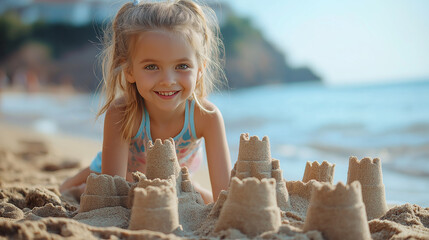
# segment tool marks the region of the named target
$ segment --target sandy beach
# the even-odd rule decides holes
[[[181,172],[182,188],[178,208],[180,218],[172,226],[181,225],[175,231],[167,232],[143,229],[135,222],[140,220],[132,217],[132,208],[126,204],[79,211],[81,204],[69,195],[61,195],[58,190],[59,183],[88,164],[101,147],[101,143],[93,140],[62,135],[46,135],[27,129],[0,122],[0,238],[15,239],[130,239],[242,239],[250,238],[267,239],[328,239],[332,231],[336,234],[336,220],[333,215],[325,221],[335,221],[328,224],[328,230],[313,230],[306,214],[312,212],[324,201],[323,197],[318,198],[318,205],[311,201],[309,192],[314,181],[306,183],[298,182],[284,182],[287,189],[282,195],[286,201],[278,208],[275,204],[277,199],[271,199],[268,193],[277,191],[279,197],[279,183],[274,189],[275,181],[258,180],[234,179],[228,194],[222,193],[217,203],[207,205],[197,204],[184,203],[184,188],[189,190],[189,195],[195,200],[195,191],[183,182],[197,181],[204,187],[209,187],[207,170],[203,168],[188,180],[187,172]],[[429,239],[429,208],[423,208],[411,203],[397,206],[390,206],[385,214],[367,221],[366,218],[359,223],[354,220],[349,220],[357,228],[367,229],[368,233],[366,237],[374,239]],[[339,184],[328,191],[338,191],[342,188],[360,191],[360,186]],[[277,162],[273,162],[272,176],[281,179],[281,172]],[[250,192],[244,189],[245,185],[256,185],[259,190]],[[321,221],[321,216],[312,214],[311,219],[313,225]],[[276,210],[274,215],[260,215],[268,208]],[[143,194],[160,194],[158,190],[148,189]],[[319,187],[320,196],[326,196],[325,187]],[[253,206],[244,211],[240,207],[241,203]],[[193,215],[185,219],[181,216],[193,211]],[[134,224],[134,230],[129,230],[130,222]],[[265,204],[270,207],[258,209]],[[160,198],[167,203],[173,201]],[[345,203],[345,199],[340,199],[341,204]],[[237,178],[241,174],[237,168]],[[92,196],[87,192],[87,198]],[[132,207],[144,207],[140,205]]]

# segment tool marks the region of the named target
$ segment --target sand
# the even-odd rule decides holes
[[[351,181],[362,176],[361,169],[352,168],[348,184],[330,184],[334,170],[306,169],[305,183],[296,179],[282,179],[278,160],[272,159],[267,149],[254,149],[269,146],[269,140],[241,136],[240,141],[247,142],[248,149],[241,147],[238,162],[241,162],[228,191],[223,191],[215,203],[206,205],[192,187],[192,182],[200,179],[191,179],[188,172],[183,168],[179,170],[173,165],[168,172],[155,172],[151,175],[135,174],[136,183],[130,183],[106,176],[101,176],[102,180],[94,181],[95,185],[104,182],[99,190],[89,189],[81,203],[69,195],[60,195],[58,185],[67,177],[77,172],[81,167],[86,166],[101,147],[99,142],[67,136],[48,136],[8,125],[0,122],[0,238],[13,239],[180,239],[245,239],[254,237],[260,239],[332,239],[348,226],[338,226],[340,219],[329,213],[320,214],[330,209],[341,217],[346,210],[352,227],[364,230],[360,238],[385,239],[429,239],[429,210],[410,203],[383,210],[383,215],[368,221],[366,211],[376,212],[365,206],[362,196],[362,186],[368,189],[373,185],[379,188],[384,187],[375,174],[369,182]],[[373,207],[376,198],[384,199],[380,194],[370,194],[366,204]],[[149,216],[160,216],[156,225],[138,211],[147,211]],[[92,200],[100,196],[111,199],[110,203]],[[207,176],[207,172],[199,172],[199,176]],[[207,179],[201,179],[202,185],[207,184]],[[138,199],[137,204],[129,199]],[[81,207],[90,201],[86,208]],[[312,193],[317,188],[317,194]]]

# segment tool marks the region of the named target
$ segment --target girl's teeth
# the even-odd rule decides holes
[[[170,96],[176,93],[174,92],[157,92],[161,95],[166,96]]]

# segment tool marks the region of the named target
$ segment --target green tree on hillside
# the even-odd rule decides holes
[[[29,37],[31,33],[31,26],[23,23],[17,14],[11,12],[0,16],[0,60],[1,60],[21,46]]]

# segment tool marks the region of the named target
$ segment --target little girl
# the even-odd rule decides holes
[[[105,113],[104,132],[102,152],[98,154],[89,167],[64,182],[59,189],[63,191],[79,185],[82,192],[87,177],[92,172],[124,177],[128,181],[132,181],[132,173],[137,170],[145,174],[147,144],[149,140],[173,138],[175,142],[179,164],[188,167],[191,172],[198,168],[202,159],[202,137],[204,139],[212,192],[202,189],[196,185],[196,190],[201,193],[205,203],[212,202],[223,189],[227,189],[230,176],[231,164],[222,115],[215,105],[209,102],[206,97],[223,74],[220,64],[220,51],[223,45],[219,37],[219,28],[215,20],[213,12],[189,0],[176,0],[167,2],[125,3],[114,17],[110,33],[106,34],[107,41],[104,51],[103,66],[104,89],[106,96],[106,102],[97,115]]]

